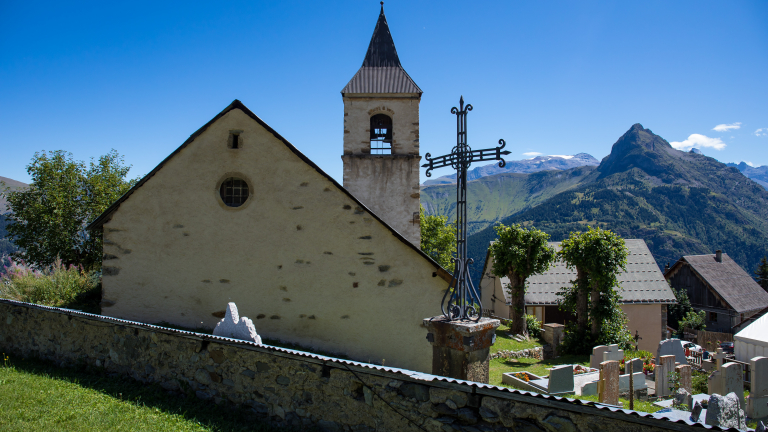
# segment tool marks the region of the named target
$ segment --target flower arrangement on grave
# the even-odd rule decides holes
[[[643,369],[644,374],[654,373],[655,365],[654,363],[647,363],[649,364],[644,364]]]
[[[591,372],[592,371],[588,368],[581,365],[576,365],[574,368],[574,375],[582,374]]]
[[[521,372],[520,373],[516,373],[515,376],[516,377],[519,379],[526,381],[524,382],[529,382],[530,380],[529,376],[525,373]]]

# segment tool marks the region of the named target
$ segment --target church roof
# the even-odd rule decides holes
[[[415,93],[422,94],[421,90],[402,67],[385,16],[382,5],[380,14],[364,60],[361,67],[341,92],[342,94],[351,93]]]

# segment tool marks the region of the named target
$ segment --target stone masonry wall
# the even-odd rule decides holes
[[[23,356],[36,356],[63,364],[85,363],[144,382],[157,382],[170,391],[189,391],[213,403],[232,404],[251,409],[273,424],[304,428],[313,424],[321,430],[362,432],[367,431],[587,431],[606,430],[639,431],[688,430],[688,425],[631,414],[554,397],[547,397],[480,384],[453,380],[401,369],[388,368],[212,336],[175,330],[61,309],[50,308],[0,299],[0,348],[6,353]]]

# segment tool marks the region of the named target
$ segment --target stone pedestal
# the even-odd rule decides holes
[[[425,319],[423,323],[428,331],[427,339],[433,347],[432,373],[436,375],[483,383],[489,383],[489,351],[496,338],[495,330],[500,324],[499,320],[487,318],[481,318],[478,322],[466,321],[447,321],[444,316],[439,316]]]

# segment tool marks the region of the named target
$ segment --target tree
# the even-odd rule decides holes
[[[756,280],[761,287],[768,292],[768,259],[764,256],[761,261],[756,271],[754,272]]]
[[[88,232],[85,227],[138,181],[124,179],[131,166],[124,166],[123,158],[114,150],[86,166],[83,162],[74,160],[71,153],[57,151],[36,153],[27,169],[33,180],[28,189],[5,193],[10,211],[7,230],[13,241],[21,250],[17,253],[28,262],[40,267],[51,265],[58,257],[66,264],[80,264],[88,268],[99,267],[101,263],[102,249],[102,233]]]
[[[447,216],[426,215],[424,207],[420,205],[420,216],[421,250],[431,257],[444,268],[449,269],[453,269],[453,264],[450,260],[455,256],[456,250],[456,225],[447,223]]]
[[[495,227],[498,239],[490,245],[490,252],[493,257],[493,273],[498,277],[508,276],[510,282],[508,289],[512,297],[511,320],[512,324],[511,331],[516,334],[527,334],[527,330],[525,314],[525,285],[527,279],[530,275],[544,273],[555,259],[556,254],[555,249],[547,245],[549,235],[537,229],[526,229],[517,224],[508,227],[501,224]]]
[[[701,311],[697,312],[693,310],[689,310],[686,314],[683,319],[679,323],[679,328],[681,335],[683,329],[688,328],[695,330],[703,330],[706,328],[705,319],[705,311]]]
[[[693,310],[686,289],[682,288],[678,290],[674,288],[670,287],[676,298],[677,302],[668,306],[668,322],[671,327],[682,331],[683,327],[680,326],[680,322],[682,322],[688,313]]]
[[[615,288],[619,287],[617,276],[620,271],[625,269],[628,251],[621,237],[607,230],[589,227],[588,232],[572,232],[569,238],[563,241],[559,255],[569,268],[576,268],[577,277],[572,286],[564,289],[560,295],[563,296],[562,309],[577,314],[576,328],[566,329],[566,339],[570,339],[570,352],[577,353],[597,342],[629,344],[630,336],[626,326],[626,317],[620,307],[620,295]]]

